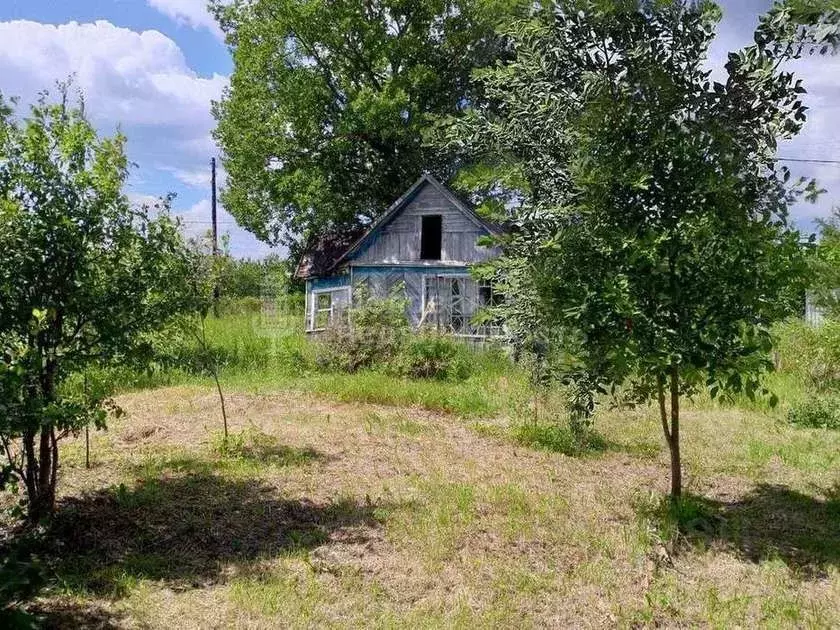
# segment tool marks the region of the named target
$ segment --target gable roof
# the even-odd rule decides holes
[[[473,208],[459,198],[447,187],[442,184],[431,174],[424,173],[404,194],[391,205],[381,217],[371,224],[366,233],[353,244],[336,263],[336,266],[350,258],[369,242],[371,238],[401,212],[417,195],[425,184],[429,184],[436,189],[468,218],[479,227],[491,234],[497,234],[501,231],[499,227],[484,219],[477,214]]]
[[[424,172],[411,187],[388,208],[383,215],[366,228],[321,235],[307,247],[295,273],[298,278],[309,278],[327,274],[333,271],[364,247],[376,233],[398,215],[419,193],[426,184],[433,186],[439,192],[470,220],[493,236],[502,232],[501,227],[480,217],[471,206],[456,195],[447,187],[430,174]]]

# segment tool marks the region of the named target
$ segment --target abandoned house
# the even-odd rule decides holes
[[[395,291],[403,291],[408,304],[407,315],[413,326],[426,326],[455,335],[476,338],[488,337],[500,332],[497,326],[473,322],[474,314],[494,300],[492,287],[489,282],[478,281],[470,275],[469,266],[498,255],[498,250],[478,244],[481,237],[498,233],[499,227],[483,219],[471,208],[431,175],[422,176],[376,221],[360,234],[341,234],[323,235],[311,243],[302,258],[295,274],[306,282],[306,331],[313,332],[323,330],[353,302],[360,286],[366,286],[370,295],[384,298]]]

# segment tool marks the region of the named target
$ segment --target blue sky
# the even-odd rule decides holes
[[[171,192],[177,193],[175,210],[184,217],[188,230],[199,233],[209,226],[209,159],[218,153],[210,135],[213,125],[209,102],[220,97],[232,70],[232,63],[217,26],[206,10],[204,0],[1,0],[0,5],[0,91],[31,103],[37,92],[74,72],[77,86],[84,91],[90,116],[100,132],[111,133],[118,127],[129,137],[128,156],[136,164],[126,192],[137,202]],[[840,57],[806,59],[794,66],[809,92],[805,101],[812,111],[804,134],[781,148],[780,155],[799,159],[840,160]],[[709,59],[711,64],[721,68],[727,52],[748,44],[759,15],[769,7],[771,0],[728,0],[721,2],[725,15]],[[801,229],[812,230],[815,218],[827,215],[834,204],[840,204],[840,165],[790,163],[795,173],[818,178],[829,191],[817,204],[797,207],[793,213]],[[272,251],[240,228],[222,210],[220,230],[230,233],[232,254],[259,258]]]

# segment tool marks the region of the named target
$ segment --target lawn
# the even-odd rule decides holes
[[[226,382],[233,437],[222,455],[218,408],[213,389],[204,381],[130,392],[118,397],[127,414],[92,436],[90,470],[85,468],[83,439],[67,442],[60,482],[60,506],[45,553],[54,581],[32,606],[54,627],[206,628],[347,627],[556,627],[705,626],[835,627],[840,625],[840,432],[789,427],[777,414],[697,403],[686,411],[683,432],[689,498],[676,516],[662,500],[668,483],[667,462],[654,409],[600,412],[595,422],[603,447],[579,458],[520,444],[512,430],[520,421],[503,398],[518,391],[510,374],[473,378],[475,408],[450,384],[379,380],[372,374],[330,380],[330,375],[248,379],[231,371]]]

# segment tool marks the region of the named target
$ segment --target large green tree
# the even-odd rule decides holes
[[[218,123],[215,135],[223,152],[228,184],[222,196],[226,208],[248,229],[262,239],[296,245],[324,229],[339,229],[375,218],[425,170],[447,179],[456,166],[452,153],[423,143],[423,134],[434,117],[460,112],[467,104],[482,101],[482,86],[469,81],[472,70],[491,63],[503,55],[503,45],[493,29],[498,21],[526,3],[515,0],[235,0],[211,2],[233,54],[234,68],[229,88],[213,109]]]
[[[523,204],[513,215],[513,229],[503,240],[505,255],[496,263],[502,288],[512,297],[503,308],[511,330],[523,338],[536,332],[569,352],[555,352],[565,363],[561,371],[580,385],[599,391],[623,384],[636,401],[655,401],[671,456],[671,495],[681,494],[680,400],[696,390],[758,392],[761,373],[769,368],[770,323],[788,313],[803,286],[806,266],[799,235],[790,225],[788,209],[798,197],[816,195],[815,183],[791,179],[790,172],[776,162],[776,140],[796,135],[805,121],[801,82],[783,68],[784,62],[837,42],[838,14],[814,3],[778,4],[761,20],[752,47],[730,54],[722,82],[713,81],[705,57],[721,12],[713,3],[672,0],[567,0],[511,27],[516,60],[483,73],[483,84],[490,99],[500,104],[491,111],[475,108],[454,125],[453,146],[465,146],[474,157],[517,174],[524,184],[519,191]]]
[[[103,425],[109,405],[107,388],[80,386],[81,376],[88,368],[124,359],[139,349],[143,333],[158,327],[181,307],[186,253],[176,223],[164,212],[152,219],[146,209],[133,209],[122,191],[127,171],[123,137],[99,138],[79,107],[71,107],[65,87],[58,102],[50,102],[45,94],[26,117],[17,115],[11,102],[0,99],[0,338],[0,447],[7,462],[0,469],[0,487],[13,479],[24,484],[29,520],[36,522],[50,513],[54,506],[61,439],[90,423]]]

